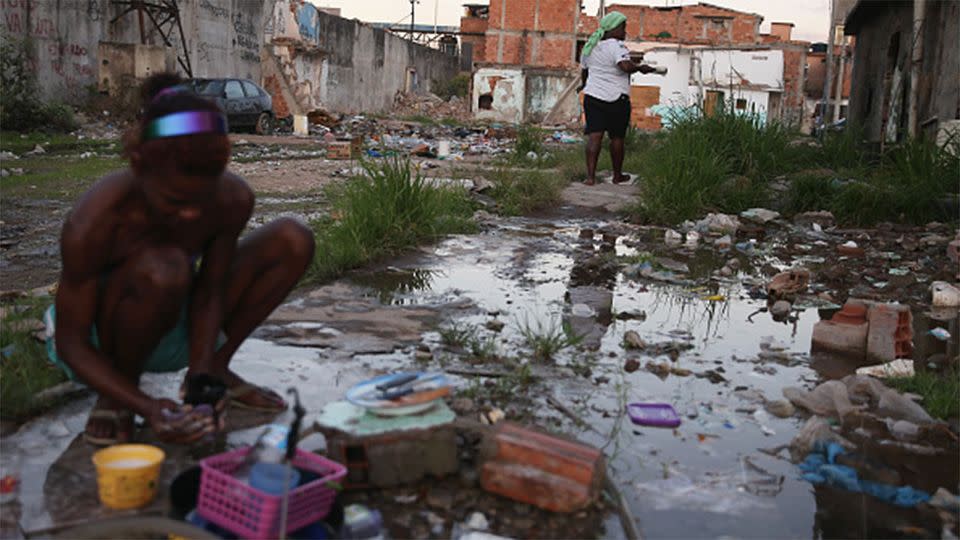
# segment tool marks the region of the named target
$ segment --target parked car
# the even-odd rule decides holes
[[[274,116],[272,104],[272,97],[261,87],[249,80],[228,78],[217,78],[215,79],[194,79],[193,84],[196,92],[201,95],[215,100],[227,115],[230,128],[244,127],[251,128],[258,134],[270,134],[273,128]]]

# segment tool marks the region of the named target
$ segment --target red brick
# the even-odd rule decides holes
[[[575,38],[572,36],[568,38],[544,38],[539,41],[539,58],[537,64],[549,67],[561,67],[570,65],[574,60],[574,56]]]
[[[291,114],[288,105],[283,97],[281,86],[276,77],[272,75],[264,78],[264,89],[271,95],[274,113],[277,118],[288,118]]]

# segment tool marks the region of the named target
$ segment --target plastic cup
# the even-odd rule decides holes
[[[112,509],[129,509],[142,507],[151,502],[156,495],[160,470],[165,455],[162,450],[154,446],[133,444],[114,445],[98,451],[91,456],[97,472],[98,492],[102,504]]]

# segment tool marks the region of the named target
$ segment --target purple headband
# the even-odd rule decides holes
[[[210,111],[187,111],[169,114],[150,121],[145,128],[143,134],[143,141],[196,134],[213,133],[226,135],[228,132],[226,119],[221,113]]]

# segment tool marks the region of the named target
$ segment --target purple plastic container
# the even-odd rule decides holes
[[[673,428],[681,425],[681,419],[674,409],[670,404],[660,403],[632,403],[627,406],[627,411],[631,421],[635,424],[656,427]]]

